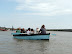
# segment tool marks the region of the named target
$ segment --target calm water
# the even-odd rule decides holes
[[[52,35],[51,34],[50,36],[50,40],[49,41],[45,40],[22,40],[14,39],[12,35],[11,36],[12,31],[3,31],[5,32],[1,31],[0,32],[0,54],[72,54],[72,32],[51,32],[53,31],[50,32]],[[53,35],[53,34],[57,34],[55,35]]]

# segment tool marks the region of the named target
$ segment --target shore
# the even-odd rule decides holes
[[[72,32],[72,29],[47,29],[47,31],[61,31]]]

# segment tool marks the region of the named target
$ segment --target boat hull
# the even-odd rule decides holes
[[[50,36],[50,34],[34,34],[30,35],[24,34],[18,34],[14,33],[13,37],[17,39],[21,39],[30,40],[46,40],[44,39],[49,40]]]

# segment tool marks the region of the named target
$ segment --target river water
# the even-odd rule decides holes
[[[0,54],[72,54],[72,32],[61,32],[49,31],[47,31],[51,33],[50,38],[49,42],[48,40],[22,40],[14,39],[12,35],[10,34],[14,32],[10,31],[0,31]]]

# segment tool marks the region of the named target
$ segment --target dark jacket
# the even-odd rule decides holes
[[[41,34],[46,34],[46,29],[45,28],[41,28],[41,30],[40,28]]]

